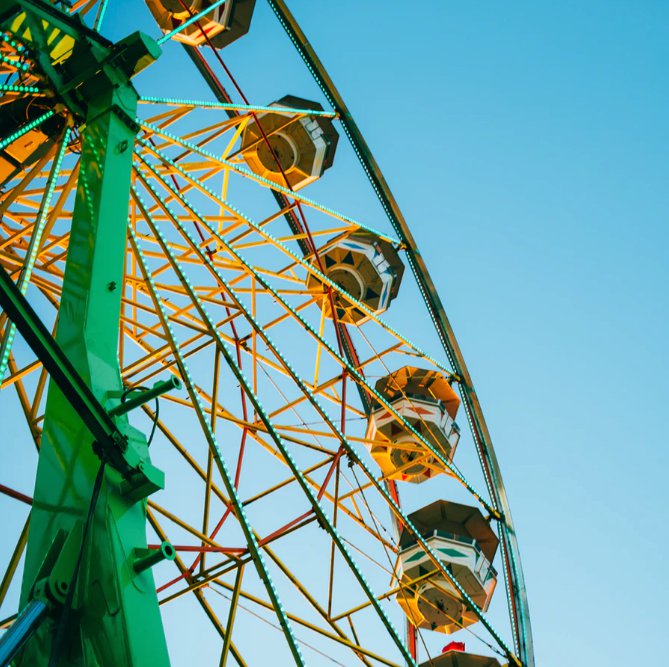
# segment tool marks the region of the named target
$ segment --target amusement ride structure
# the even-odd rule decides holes
[[[448,667],[534,667],[530,622],[517,540],[497,459],[474,387],[438,294],[404,217],[348,108],[283,0],[267,0],[261,10],[275,18],[304,67],[305,87],[250,100],[226,54],[263,49],[253,30],[263,3],[252,0],[108,0],[4,0],[0,6],[0,378],[18,411],[2,415],[4,461],[0,474],[0,498],[4,524],[0,557],[0,664],[27,667],[198,664],[226,665],[289,664]],[[121,40],[104,37],[111,16],[132,6],[138,17]],[[346,192],[363,192],[376,208],[364,221],[350,216]],[[282,85],[278,62],[269,78],[249,82],[252,89]],[[201,99],[183,98],[194,89]]]

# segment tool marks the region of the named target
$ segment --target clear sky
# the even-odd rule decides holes
[[[532,614],[538,665],[543,667],[659,664],[666,650],[667,592],[664,557],[669,546],[665,476],[669,460],[666,425],[667,411],[668,270],[669,6],[664,2],[617,0],[578,2],[457,2],[451,0],[416,3],[360,2],[293,2],[294,11],[358,120],[410,222],[438,284],[483,403],[503,470],[519,534]]]
[[[373,144],[432,266],[449,259],[437,278],[487,412],[504,470],[519,531],[533,617],[538,665],[576,665],[647,664],[658,659],[667,618],[663,564],[667,545],[665,510],[667,326],[667,44],[669,12],[665,3],[664,2],[426,3],[420,19],[378,3],[356,16],[344,52],[333,45],[334,32],[315,39]],[[319,23],[313,8],[302,17],[311,33]],[[355,66],[356,77],[345,76]]]
[[[545,2],[452,1],[407,2],[292,0],[290,6],[348,104],[395,193],[435,279],[477,387],[500,460],[518,532],[528,590],[538,667],[608,667],[614,664],[660,664],[667,627],[665,553],[669,548],[664,477],[669,463],[666,431],[667,317],[669,195],[667,190],[669,7],[666,2],[607,0]],[[230,58],[253,102],[261,104],[302,89],[285,87],[297,78],[298,60],[282,69],[259,48],[255,56],[248,46],[230,49]],[[137,7],[138,0],[111,0],[106,33],[119,38],[138,27],[157,34],[147,11],[129,25],[124,7]],[[288,44],[272,22],[265,0],[259,0],[252,34],[258,45]],[[184,87],[146,73],[137,85],[144,94],[179,94]],[[327,202],[345,212],[365,207],[352,185],[350,197]],[[416,329],[411,308],[406,310],[407,327]],[[318,198],[320,182],[306,194]],[[349,178],[363,181],[358,170]]]

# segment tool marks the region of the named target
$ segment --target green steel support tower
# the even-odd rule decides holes
[[[49,388],[28,539],[21,603],[22,608],[40,596],[54,611],[27,642],[17,664],[36,667],[49,664],[88,665],[165,665],[169,662],[153,578],[146,560],[146,496],[162,486],[162,473],[151,466],[146,437],[130,425],[125,414],[114,418],[122,435],[111,451],[108,443],[95,442],[74,405],[54,382]],[[22,36],[39,55],[39,66],[54,88],[58,100],[81,125],[81,161],[56,341],[96,399],[111,412],[124,395],[118,364],[118,338],[133,147],[138,127],[135,122],[138,95],[130,78],[157,58],[161,50],[153,40],[137,32],[116,45],[109,43],[51,5],[33,0],[15,0],[3,14],[3,26]],[[55,67],[52,61],[53,40],[68,40],[74,46],[70,57]],[[68,575],[54,578],[55,568]],[[68,595],[68,587],[76,581],[77,587]],[[69,562],[57,558],[60,551]]]

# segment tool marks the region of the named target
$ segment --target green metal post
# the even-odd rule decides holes
[[[83,122],[81,163],[56,334],[58,344],[97,400],[111,408],[110,399],[123,391],[118,362],[118,344],[132,158],[137,127],[134,122],[138,96],[129,79],[161,53],[157,43],[138,33],[113,46],[95,39],[64,14],[40,0],[15,0],[13,4],[22,20],[13,22],[31,28],[22,34],[39,48],[40,31],[45,19],[75,38],[75,48],[67,67],[67,80],[46,62],[38,63],[76,119]],[[94,513],[81,553],[81,564],[67,624],[60,627],[58,610],[34,633],[16,664],[26,667],[40,667],[49,664],[104,667],[167,666],[169,661],[151,568],[135,568],[136,553],[146,550],[146,495],[160,486],[160,472],[154,484],[133,485],[112,465],[107,465]],[[93,451],[91,434],[68,398],[53,381],[49,387],[24,569],[21,607],[28,605],[35,594],[35,585],[44,570],[44,560],[60,530],[71,534],[85,523],[101,458]],[[145,435],[130,426],[126,415],[118,415],[114,421],[127,440],[123,456],[140,469],[151,468]],[[55,632],[63,632],[62,646],[57,661],[52,656]]]

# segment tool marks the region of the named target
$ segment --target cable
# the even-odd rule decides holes
[[[87,515],[83,530],[81,544],[61,614],[59,618],[53,643],[50,657],[48,667],[57,667],[62,650],[62,646],[70,615],[74,598],[74,594],[82,561],[89,529],[92,522],[97,502],[104,477],[104,472],[106,461],[102,460],[96,476],[90,501]]]
[[[155,407],[152,426],[147,442],[147,447],[150,446],[156,431],[157,424],[159,417],[159,402],[158,397],[155,397],[154,402]],[[129,393],[133,391],[148,391],[148,388],[144,386],[134,386],[126,388],[121,397],[120,402],[124,403]]]
[[[344,664],[310,644],[303,640],[298,638],[297,641],[301,644],[327,659],[331,662],[342,667],[347,667]],[[237,606],[256,618],[277,630],[281,631],[280,625],[279,626],[255,612],[246,606],[238,602]],[[231,597],[213,587],[209,587],[210,590],[227,600],[231,601]],[[213,583],[220,585],[218,581],[214,581]]]

